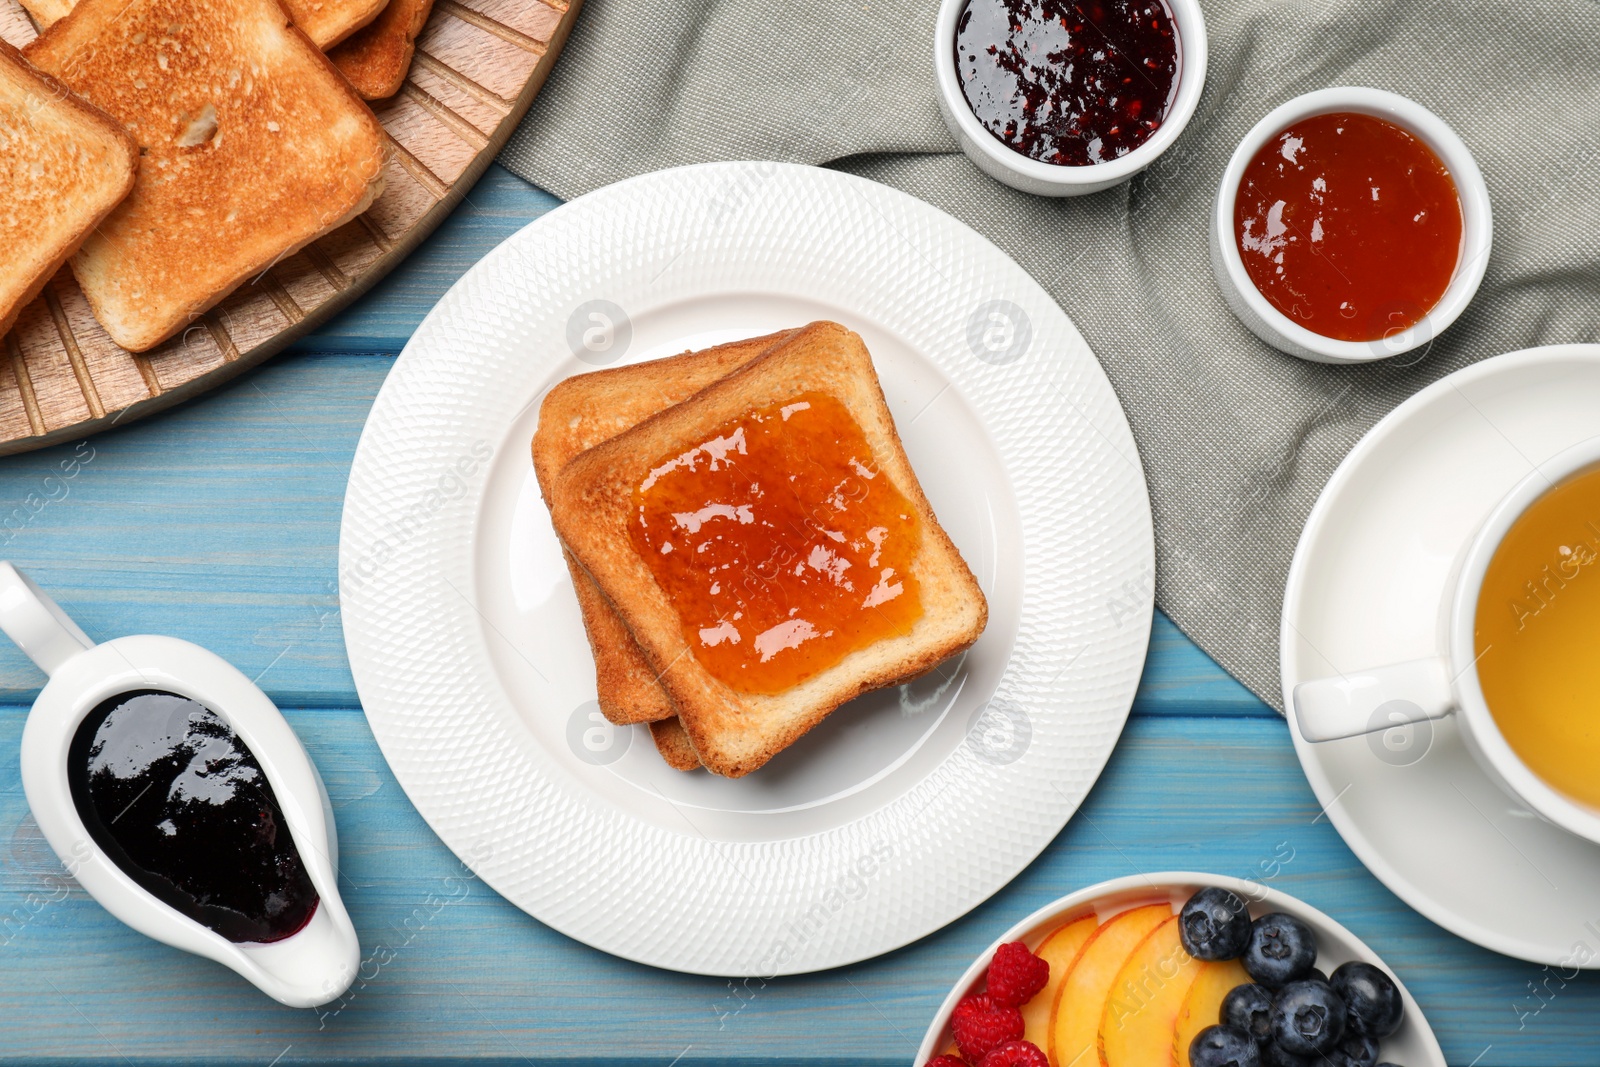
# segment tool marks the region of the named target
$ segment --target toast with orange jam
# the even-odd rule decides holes
[[[575,456],[687,398],[764,352],[787,334],[774,334],[644,363],[576,375],[554,386],[542,402],[539,423],[531,446],[535,472],[547,501],[559,471]],[[635,641],[593,582],[568,554],[567,561],[596,665],[598,704],[609,721],[620,725],[671,720],[677,713]],[[668,763],[686,770],[700,765],[681,730],[662,727],[651,732]]]
[[[701,762],[715,773],[736,778],[757,769],[854,696],[915,677],[973,644],[987,621],[987,602],[966,564],[935,517],[906,457],[861,337],[833,322],[815,322],[690,397],[579,455],[561,469],[548,494],[555,530],[627,628],[666,691]]]

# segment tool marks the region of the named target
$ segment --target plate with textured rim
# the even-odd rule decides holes
[[[369,102],[388,136],[383,192],[366,212],[250,279],[178,335],[144,353],[131,353],[116,345],[98,324],[67,266],[22,311],[13,329],[0,338],[0,455],[30,451],[130,423],[209,391],[269,359],[349,306],[413,251],[461,202],[517,128],[559,55],[581,8],[581,0],[435,0],[404,84],[392,98]],[[18,0],[0,0],[0,38],[20,48],[37,37],[37,30]]]
[[[558,208],[503,243],[460,280],[419,327],[376,398],[352,465],[341,530],[340,583],[346,646],[367,718],[396,777],[431,827],[497,891],[539,920],[598,949],[651,965],[702,974],[770,976],[824,969],[885,953],[942,927],[1002,888],[1052,840],[1088,793],[1121,733],[1141,671],[1153,607],[1153,540],[1147,491],[1129,428],[1106,377],[1071,321],[1030,277],[982,236],[917,199],[857,177],[785,163],[719,163],[658,172],[605,188]],[[597,715],[591,660],[570,583],[533,475],[529,447],[543,393],[571,373],[674,353],[826,318],[859,331],[871,352],[906,451],[933,507],[990,599],[990,626],[969,653],[919,680],[853,701],[759,771],[736,781],[670,770],[654,752],[646,727],[612,728]]]
[[[1494,357],[1458,370],[1418,392],[1377,423],[1340,463],[1312,510],[1291,564],[1282,614],[1280,654],[1285,705],[1300,682],[1435,654],[1445,586],[1455,559],[1498,500],[1539,463],[1600,432],[1600,344],[1539,347]],[[1368,869],[1412,908],[1456,935],[1499,953],[1563,969],[1600,967],[1592,888],[1600,879],[1600,848],[1537,817],[1493,783],[1467,750],[1453,716],[1359,737],[1312,745],[1289,716],[1291,736],[1309,782],[1335,828]]]

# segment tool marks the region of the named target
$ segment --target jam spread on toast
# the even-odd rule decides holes
[[[829,395],[808,391],[787,402],[756,410],[717,428],[692,448],[660,458],[633,494],[637,520],[629,524],[632,542],[676,610],[685,640],[704,669],[730,687],[750,693],[779,693],[815,676],[855,651],[909,632],[924,612],[918,585],[909,568],[921,545],[921,520],[910,502],[877,466],[864,433],[845,405]]]

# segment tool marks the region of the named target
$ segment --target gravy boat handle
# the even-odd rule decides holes
[[[1318,743],[1379,732],[1417,722],[1442,718],[1456,708],[1448,666],[1442,657],[1431,657],[1383,666],[1347,675],[1304,682],[1293,689],[1291,710],[1303,739]]]
[[[67,614],[25,574],[9,562],[0,561],[0,628],[48,675],[53,675],[66,661],[96,645]]]

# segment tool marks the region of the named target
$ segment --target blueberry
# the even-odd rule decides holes
[[[1201,1030],[1192,1041],[1189,1049],[1190,1067],[1261,1067],[1260,1048],[1250,1034],[1243,1030],[1224,1025],[1214,1025]]]
[[[1347,1028],[1343,1037],[1325,1057],[1325,1061],[1328,1067],[1375,1067],[1379,1050],[1379,1044],[1374,1038]]]
[[[1274,1043],[1286,1051],[1302,1056],[1319,1055],[1329,1052],[1345,1034],[1347,1007],[1345,1002],[1328,983],[1312,980],[1288,982],[1275,996],[1272,1012],[1272,1038]]]
[[[1233,988],[1225,997],[1221,1005],[1220,1018],[1222,1023],[1249,1032],[1259,1044],[1271,1041],[1271,1014],[1273,993],[1262,985],[1244,984]]]
[[[1404,1009],[1399,989],[1391,978],[1380,968],[1364,962],[1351,962],[1342,965],[1333,972],[1330,984],[1347,1004],[1350,1025],[1357,1031],[1379,1039],[1389,1036],[1401,1025]]]
[[[1277,989],[1290,982],[1304,978],[1312,970],[1317,954],[1315,936],[1306,924],[1285,913],[1269,913],[1254,921],[1248,945],[1242,957],[1243,965],[1255,982],[1271,989]]]
[[[1301,1056],[1287,1051],[1270,1041],[1260,1045],[1262,1067],[1328,1067],[1321,1056]]]
[[[1179,934],[1184,950],[1195,959],[1213,961],[1237,959],[1243,952],[1250,938],[1251,924],[1246,902],[1232,891],[1218,887],[1206,887],[1195,893],[1184,906],[1180,914]]]

